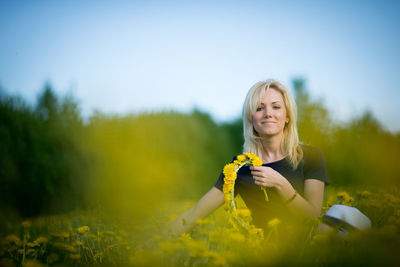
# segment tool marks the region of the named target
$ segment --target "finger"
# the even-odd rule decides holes
[[[266,181],[261,177],[254,177],[254,182],[258,184],[266,184]]]
[[[251,171],[252,176],[253,175],[257,175],[261,176],[263,172],[261,171]]]
[[[260,181],[257,181],[253,182],[257,185],[266,187],[268,185],[264,182]]]
[[[253,170],[260,170],[265,167],[261,166],[256,166],[252,165],[250,168]]]
[[[255,174],[254,176],[253,174],[253,179],[258,180],[262,180],[263,178],[263,176]]]

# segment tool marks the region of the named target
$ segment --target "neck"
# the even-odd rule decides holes
[[[270,162],[276,161],[282,159],[285,155],[282,153],[281,148],[281,142],[283,137],[283,133],[279,135],[269,136],[264,137],[261,142],[262,144],[263,149],[262,154],[262,161],[267,163]]]

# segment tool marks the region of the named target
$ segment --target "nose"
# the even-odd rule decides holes
[[[271,110],[270,108],[265,107],[264,112],[264,117],[268,118],[272,117]]]

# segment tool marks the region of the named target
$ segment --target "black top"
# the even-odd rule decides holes
[[[254,224],[259,227],[265,227],[265,224],[271,219],[278,218],[284,221],[290,220],[290,215],[284,203],[275,188],[267,188],[269,202],[265,202],[264,194],[259,185],[255,184],[248,165],[241,168],[238,172],[235,184],[235,196],[239,193],[246,205],[252,214]],[[282,159],[274,162],[263,164],[263,166],[270,167],[279,173],[288,180],[295,190],[302,196],[304,196],[304,181],[307,179],[315,179],[323,181],[326,185],[330,184],[327,177],[324,157],[321,151],[315,147],[306,145],[301,145],[303,152],[303,158],[296,169],[291,166],[287,158]],[[221,173],[214,186],[222,191],[224,175]],[[235,156],[231,162],[237,158]]]

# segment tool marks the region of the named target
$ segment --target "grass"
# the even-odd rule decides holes
[[[397,255],[400,244],[400,207],[399,188],[392,188],[374,191],[340,190],[331,188],[327,191],[323,211],[335,204],[342,204],[356,207],[372,220],[372,229],[362,232],[354,232],[342,239],[335,231],[320,233],[306,231],[307,235],[303,235],[296,229],[284,226],[277,220],[270,222],[263,239],[241,233],[230,224],[228,215],[222,207],[206,218],[197,222],[197,226],[190,232],[174,238],[164,233],[165,226],[176,216],[195,203],[170,203],[150,219],[142,220],[128,220],[109,216],[100,210],[78,211],[67,214],[34,218],[30,220],[20,220],[16,217],[4,219],[0,240],[0,266],[137,266],[219,266],[302,265],[324,266],[337,265],[374,265],[399,266],[400,260]]]

